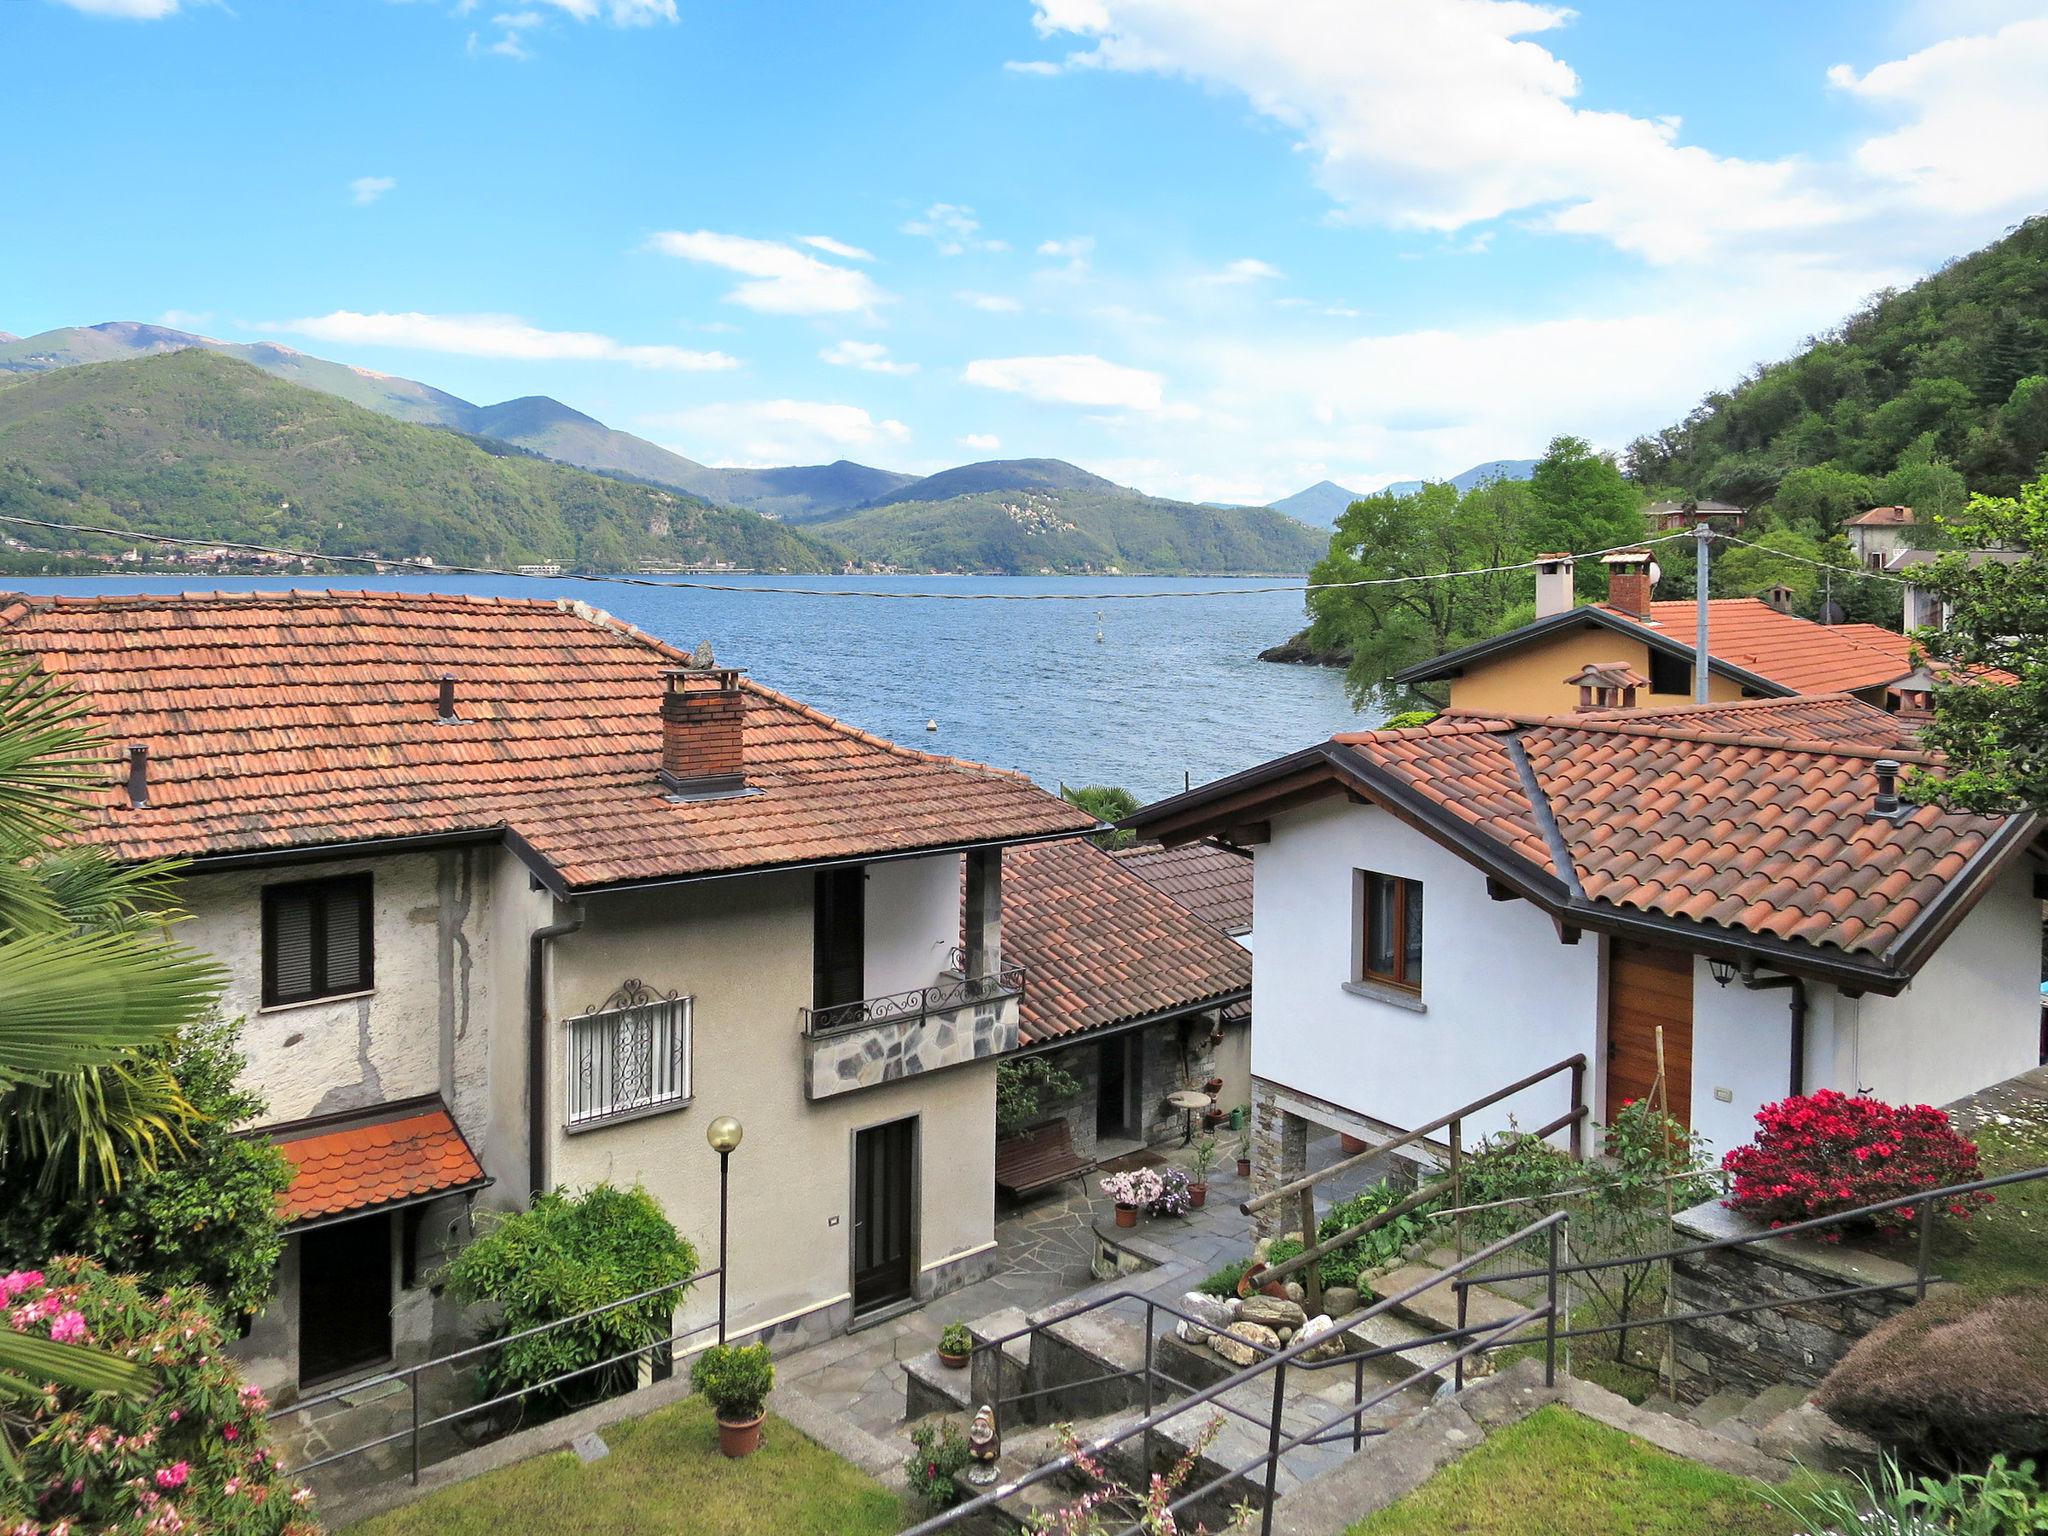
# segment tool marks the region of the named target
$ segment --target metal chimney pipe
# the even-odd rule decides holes
[[[132,744],[127,747],[128,773],[126,788],[131,809],[149,808],[148,787],[148,746],[144,744]]]
[[[439,723],[453,723],[457,721],[455,697],[455,682],[452,674],[443,673],[439,682]]]
[[[1897,790],[1897,777],[1902,765],[1895,759],[1878,759],[1874,764],[1877,786],[1873,809],[1879,816],[1895,816],[1901,808]]]

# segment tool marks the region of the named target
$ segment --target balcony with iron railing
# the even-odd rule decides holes
[[[1019,1007],[1027,977],[1022,965],[1003,965],[973,973],[963,951],[951,951],[951,965],[928,986],[798,1012],[806,1059],[806,1095],[815,1101],[979,1059],[996,1057],[1014,1049],[1018,1043]]]

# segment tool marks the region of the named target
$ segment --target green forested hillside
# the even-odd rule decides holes
[[[1856,486],[1830,483],[1828,475],[1865,477],[1872,499],[1885,493],[1876,480],[1904,468],[1950,463],[1970,491],[2009,496],[2040,472],[2048,444],[2048,214],[1904,290],[1887,292],[1795,357],[1761,367],[1735,388],[1710,394],[1684,423],[1633,443],[1626,458],[1631,476],[1649,488],[1668,488],[1754,507],[1778,497],[1790,476],[1795,498],[1817,490],[1825,499],[1856,500]]]
[[[1000,490],[870,508],[807,525],[866,561],[950,571],[1020,574],[1117,571],[1176,574],[1291,573],[1306,571],[1326,550],[1328,536],[1265,508],[1214,509],[1113,488],[1109,491]]]
[[[108,524],[186,536],[268,542],[329,552],[493,565],[552,559],[590,569],[620,569],[642,561],[724,561],[767,570],[821,571],[837,567],[839,553],[820,540],[748,512],[717,508],[686,494],[613,480],[449,432],[398,421],[335,397],[286,383],[234,358],[196,349],[22,376],[0,386],[0,512]],[[73,547],[76,539],[13,529],[14,535],[40,547]]]

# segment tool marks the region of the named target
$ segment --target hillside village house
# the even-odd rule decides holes
[[[1903,597],[1904,623],[1907,629],[1946,629],[1950,621],[1950,605],[1930,586],[1923,584],[1924,574],[1937,562],[1953,555],[1954,551],[1912,548],[1899,550],[1888,558],[1883,568],[1886,572],[1906,580]],[[2020,563],[2027,558],[2023,552],[2001,549],[1971,549],[1962,556],[1972,569],[1991,563],[2010,565]]]
[[[669,647],[583,604],[365,592],[12,599],[0,611],[0,639],[79,691],[119,756],[120,772],[93,805],[93,836],[123,858],[185,857],[183,937],[229,968],[225,1012],[244,1017],[249,1083],[269,1101],[267,1133],[299,1165],[276,1295],[244,1345],[253,1380],[284,1393],[440,1351],[461,1338],[463,1319],[431,1279],[482,1209],[521,1207],[534,1188],[642,1181],[711,1265],[717,1262],[718,1165],[704,1132],[714,1115],[737,1116],[730,1282],[734,1332],[813,1336],[980,1277],[992,1264],[994,1062],[1016,1044],[1023,973],[1002,955],[1002,849],[1087,828],[1093,819],[1011,773],[899,748]],[[705,1321],[712,1297],[694,1295],[685,1322]]]
[[[1216,834],[1253,849],[1256,922],[1252,1072],[1259,1123],[1255,1177],[1264,1188],[1298,1173],[1306,1126],[1321,1124],[1370,1141],[1417,1126],[1579,1052],[1589,1060],[1587,1099],[1602,1121],[1653,1087],[1657,1029],[1663,1028],[1669,1108],[1722,1151],[1748,1139],[1762,1103],[1827,1086],[1897,1101],[1943,1103],[2036,1064],[2042,940],[2034,816],[1984,817],[1898,803],[1897,765],[1921,762],[1897,716],[1840,696],[1547,715],[1459,709],[1421,728],[1344,735],[1145,809],[1132,823],[1167,842]],[[1544,1125],[1566,1108],[1556,1079],[1500,1105],[1465,1134]]]
[[[1226,922],[1249,921],[1250,859],[1212,844],[1113,855],[1082,839],[1014,849],[1005,861],[1003,904],[1005,960],[1023,967],[1029,981],[1020,1004],[1018,1056],[1045,1056],[1075,1080],[1079,1091],[997,1142],[997,1188],[1022,1195],[1144,1147],[1183,1140],[1197,1113],[1169,1102],[1175,1092],[1203,1092],[1220,1109],[1249,1102],[1250,955],[1222,926],[1188,904],[1197,899]],[[1181,891],[1177,899],[1153,875]]]
[[[1647,706],[1693,703],[1697,605],[1693,600],[1654,601],[1655,565],[1647,549],[1605,555],[1610,587],[1605,603],[1575,605],[1573,556],[1539,555],[1536,585],[1536,620],[1395,673],[1388,681],[1458,708],[1547,712],[1572,710],[1578,703],[1576,678],[1589,665],[1621,664],[1636,676],[1639,701]],[[1844,692],[1880,706],[1892,705],[1891,685],[1915,671],[1909,637],[1871,624],[1815,624],[1756,598],[1709,600],[1709,702]]]
[[[1872,570],[1885,570],[1892,558],[1907,548],[1916,519],[1913,508],[1905,506],[1879,506],[1856,514],[1843,521],[1842,531],[1860,565]]]

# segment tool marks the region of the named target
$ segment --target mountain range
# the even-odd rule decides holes
[[[1366,494],[1350,490],[1326,479],[1291,495],[1268,504],[1270,508],[1320,527],[1332,527],[1351,503]],[[1476,465],[1448,479],[1462,493],[1489,479],[1527,479],[1538,461],[1534,459],[1499,459]],[[1402,480],[1381,487],[1381,492],[1403,495],[1419,492],[1427,482],[1420,480]]]

